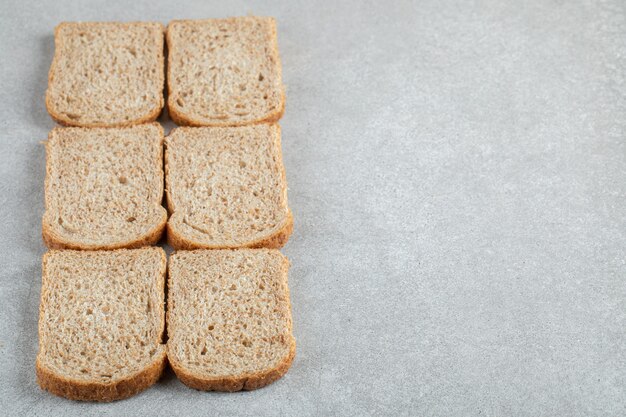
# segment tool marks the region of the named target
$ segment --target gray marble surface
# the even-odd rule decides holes
[[[67,0],[46,2],[3,0],[0,5],[0,232],[0,411],[6,415],[35,416],[158,415],[327,416],[340,415],[471,416],[626,416],[626,4],[622,1],[520,1],[318,2],[168,1],[156,0],[79,2]],[[288,99],[287,111],[281,122],[290,201],[295,217],[295,232],[283,251],[292,261],[290,282],[298,350],[292,369],[281,381],[256,392],[229,394],[205,393],[187,389],[169,370],[156,386],[131,399],[110,404],[90,404],[66,401],[39,390],[34,375],[42,253],[39,222],[43,211],[44,149],[40,143],[54,125],[43,106],[47,72],[53,55],[53,26],[64,20],[156,20],[164,23],[175,18],[223,17],[250,13],[276,16]]]

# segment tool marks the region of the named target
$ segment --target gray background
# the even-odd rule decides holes
[[[0,246],[0,408],[11,415],[301,415],[434,415],[449,416],[626,415],[626,21],[624,1],[527,1],[315,2],[305,0],[280,4],[213,1],[100,1],[89,4],[62,0],[46,3],[2,0],[0,14],[0,235],[4,243]],[[290,372],[275,384],[256,392],[231,394],[203,393],[186,388],[168,371],[160,383],[136,397],[111,404],[84,404],[57,398],[40,390],[35,383],[36,330],[41,268],[40,218],[43,212],[44,150],[40,143],[54,125],[43,106],[47,75],[53,52],[53,27],[63,20],[153,20],[165,22],[175,18],[224,17],[249,13],[276,16],[288,99],[287,111],[281,122],[290,201],[296,220],[295,232],[283,251],[292,261],[290,280],[298,352]]]

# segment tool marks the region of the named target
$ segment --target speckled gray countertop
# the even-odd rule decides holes
[[[0,6],[0,224],[0,413],[13,416],[185,415],[302,416],[366,415],[445,416],[626,416],[626,4],[622,1],[505,1],[327,2],[315,1],[273,2],[154,0],[84,2],[61,0],[46,2],[3,0]],[[63,400],[40,390],[35,383],[36,331],[41,276],[44,150],[40,143],[54,125],[43,106],[47,72],[53,55],[53,26],[64,20],[153,20],[165,23],[174,18],[223,17],[250,13],[276,16],[288,101],[282,125],[290,204],[295,216],[295,232],[283,251],[291,260],[290,283],[298,351],[290,372],[279,382],[255,392],[228,394],[205,393],[187,389],[169,370],[156,386],[130,399],[110,404],[88,404]]]

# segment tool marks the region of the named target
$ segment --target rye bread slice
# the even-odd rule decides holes
[[[95,401],[110,401],[125,398],[144,390],[158,380],[166,363],[166,352],[162,340],[164,328],[164,284],[166,269],[165,252],[159,248],[145,248],[132,250],[100,251],[51,251],[44,255],[39,325],[39,351],[36,362],[37,381],[42,388],[56,395],[76,400]]]
[[[49,248],[98,249],[130,248],[154,244],[159,240],[164,230],[167,219],[167,212],[161,205],[163,193],[163,128],[156,123],[124,128],[56,128],[52,130],[46,143],[47,167],[45,186],[45,212],[42,223],[44,240]]]
[[[292,334],[292,322],[288,284],[288,274],[289,262],[279,251],[270,249],[242,249],[238,250],[213,250],[179,251],[171,256],[168,269],[168,339],[167,346],[168,358],[178,378],[188,386],[201,390],[234,391],[258,389],[282,377],[290,367],[295,355],[295,340]]]
[[[196,128],[188,127],[174,129],[166,139],[166,191],[168,206],[171,216],[168,222],[167,231],[168,242],[176,249],[261,247],[276,248],[282,247],[288,239],[294,225],[287,201],[287,185],[282,160],[280,140],[280,128],[276,125],[261,124],[241,127],[212,127]]]
[[[55,53],[49,73],[49,81],[46,96],[46,105],[49,113],[58,123],[74,126],[97,127],[126,126],[153,121],[159,116],[164,104],[164,28],[162,24],[145,22],[119,23],[92,22],[88,23],[68,22],[59,24],[55,30]]]
[[[166,37],[168,49],[168,109],[170,117],[179,125],[202,126],[236,126],[264,122],[277,122],[284,112],[285,101],[277,39],[275,19],[266,17],[237,17],[225,19],[191,20],[174,20],[168,25]]]

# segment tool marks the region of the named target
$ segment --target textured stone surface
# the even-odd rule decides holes
[[[626,415],[626,5],[621,1],[467,1],[373,2],[324,3],[301,0],[284,4],[206,1],[96,1],[89,5],[63,0],[47,3],[5,0],[0,12],[0,86],[2,91],[0,133],[0,260],[0,408],[9,415],[173,415],[300,415],[583,416]],[[62,20],[153,20],[240,15],[250,13],[277,17],[288,104],[283,121],[283,148],[296,231],[283,251],[291,260],[290,285],[298,350],[292,369],[281,381],[256,392],[229,394],[201,393],[184,387],[170,372],[153,388],[131,399],[107,405],[81,404],[57,398],[37,389],[34,371],[41,257],[40,219],[43,212],[44,150],[40,143],[54,125],[43,107],[46,79],[53,52],[53,27]]]

